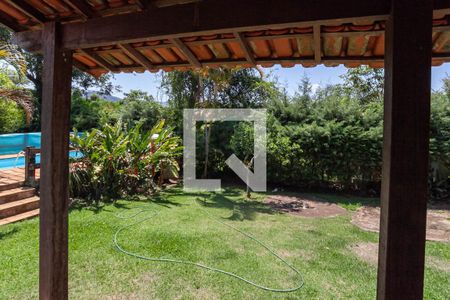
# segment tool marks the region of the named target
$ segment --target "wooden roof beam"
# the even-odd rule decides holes
[[[7,0],[6,2],[10,5],[21,11],[30,17],[42,24],[48,21],[44,14],[37,9],[33,6],[23,0]]]
[[[111,72],[117,72],[120,70],[115,66],[114,66],[108,62],[102,57],[93,51],[88,49],[84,49],[80,51],[94,61],[99,65],[107,70]]]
[[[199,2],[203,0],[155,0],[151,2],[153,3],[152,4],[157,7],[164,7],[176,5],[180,5],[185,4]]]
[[[242,32],[235,32],[234,34],[240,45],[244,53],[246,59],[251,65],[256,66],[256,61],[251,48],[247,40]]]
[[[119,44],[119,47],[130,57],[135,61],[150,71],[155,69],[155,67],[152,62],[148,59],[138,50],[133,47],[129,44]]]
[[[97,13],[86,1],[82,0],[66,0],[64,1],[68,4],[80,14],[87,19],[91,18],[98,17]]]
[[[170,40],[173,44],[177,46],[181,52],[185,55],[188,61],[194,66],[201,69],[202,65],[192,51],[178,38],[174,38]]]
[[[313,4],[305,5],[303,1],[293,0],[266,0],[262,6],[260,0],[216,0],[212,1],[203,1],[196,3],[197,10],[193,9],[192,4],[171,6],[155,9],[148,9],[144,11],[91,19],[85,22],[67,23],[62,26],[63,35],[62,39],[63,47],[69,49],[90,48],[118,43],[127,43],[147,41],[153,39],[181,38],[196,35],[203,35],[265,29],[270,28],[274,29],[299,26],[303,27],[318,24],[349,23],[359,21],[372,22],[376,20],[386,20],[390,10],[390,0],[347,0],[343,1],[331,0],[316,0]],[[17,42],[26,49],[38,50],[42,48],[41,41],[41,31],[35,31],[17,34]],[[450,0],[435,0],[435,11],[441,11],[450,8]],[[197,24],[191,22],[198,16]],[[234,13],[229,14],[231,6]]]
[[[314,45],[314,55],[315,63],[320,64],[321,62],[322,51],[321,36],[321,27],[319,24],[315,24],[313,27],[313,33],[314,39],[313,37]]]
[[[312,5],[305,5],[302,1],[294,0],[266,0],[262,6],[260,0],[214,0],[195,3],[197,9],[193,9],[193,4],[177,5],[145,10],[143,11],[91,19],[84,22],[65,23],[62,27],[63,33],[62,42],[65,49],[91,48],[118,43],[129,43],[146,41],[150,39],[157,39],[178,38],[201,34],[240,32],[252,30],[284,28],[291,26],[311,26],[315,23],[324,24],[334,22],[338,19],[342,22],[385,20],[389,11],[390,0],[353,0],[339,1],[339,5],[335,4],[337,0],[316,0]],[[27,35],[18,34],[17,41],[25,43],[32,49],[41,49],[41,34],[39,30]],[[229,14],[231,6],[234,13]],[[197,16],[198,22],[192,22]]]

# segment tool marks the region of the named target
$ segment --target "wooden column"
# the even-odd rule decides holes
[[[44,64],[43,72],[42,129],[41,164],[40,196],[40,299],[68,299],[68,174],[69,128],[71,85],[72,57],[71,52],[64,51],[60,46],[60,24],[53,22],[44,24],[43,39]]]
[[[387,22],[385,60],[385,87],[383,173],[381,204],[381,220],[377,299],[423,299],[424,260],[426,217],[428,163],[431,75],[432,0],[392,0],[391,16]]]

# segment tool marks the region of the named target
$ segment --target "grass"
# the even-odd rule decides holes
[[[376,287],[376,267],[363,262],[348,250],[349,245],[359,242],[378,242],[377,234],[362,231],[350,223],[350,213],[339,217],[323,219],[310,219],[275,213],[261,202],[262,194],[251,200],[245,200],[241,189],[229,188],[222,193],[208,194],[187,194],[177,188],[168,190],[158,197],[141,201],[120,201],[115,205],[108,205],[96,210],[72,210],[70,214],[69,276],[70,299],[374,299]],[[36,299],[38,287],[38,218],[20,223],[0,227],[0,299]],[[262,291],[229,277],[190,266],[144,261],[120,253],[113,247],[112,238],[116,230],[132,221],[118,218],[116,214],[131,215],[141,208],[150,209],[133,219],[137,220],[159,211],[157,216],[128,229],[119,237],[121,245],[127,249],[144,255],[189,260],[231,271],[262,284],[273,287],[290,287],[295,285],[299,278],[266,251],[252,241],[207,217],[202,209],[193,200],[202,195],[208,200],[202,206],[208,213],[225,222],[248,232],[267,243],[302,272],[306,284],[301,290],[291,293],[275,293]],[[426,267],[425,294],[426,299],[450,299],[450,273],[436,269],[432,265]],[[374,200],[341,196],[313,194],[313,196],[340,204],[350,210],[355,210],[358,205],[374,203]],[[446,263],[450,263],[450,244],[427,242],[427,255]]]

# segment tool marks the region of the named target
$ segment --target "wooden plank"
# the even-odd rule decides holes
[[[171,42],[178,47],[181,52],[185,55],[187,59],[194,67],[201,68],[202,66],[201,64],[195,55],[179,38],[173,38],[175,39],[171,39]]]
[[[217,0],[213,1],[202,1],[195,4],[197,9],[193,9],[192,4],[171,6],[157,9],[149,9],[142,12],[131,13],[101,18],[91,19],[85,22],[63,24],[63,46],[68,49],[89,48],[117,43],[125,43],[138,42],[151,39],[158,39],[177,38],[202,34],[240,32],[269,28],[274,29],[295,26],[306,27],[316,23],[325,24],[338,21],[342,23],[360,21],[384,20],[389,12],[389,1],[355,0],[341,1],[337,7],[335,0],[318,0],[308,5],[296,0],[268,0],[262,5],[260,0]],[[33,44],[31,48],[36,49],[40,48],[40,37],[38,32],[22,38],[20,33],[17,39],[19,43],[26,39],[28,45]],[[193,20],[198,17],[198,24],[194,24]],[[232,7],[233,13],[229,14]]]
[[[314,53],[315,62],[320,65],[322,53],[321,32],[321,27],[319,24],[315,24],[313,27]]]
[[[91,18],[98,17],[98,15],[96,11],[84,0],[66,0],[67,3],[79,13],[85,17],[86,18]]]
[[[138,50],[133,47],[129,44],[119,44],[119,47],[129,56],[136,62],[140,64],[144,67],[149,70],[153,70],[154,66],[152,62],[148,59]]]
[[[89,73],[91,71],[90,68],[74,58],[73,61],[73,66],[77,68],[79,70],[83,72]]]
[[[98,54],[92,50],[88,49],[83,49],[85,50],[80,50],[80,51],[91,59],[95,61],[97,64],[101,66],[107,70],[111,72],[118,72],[118,70],[116,66],[114,66],[108,62],[102,57]]]
[[[256,66],[256,61],[251,48],[242,32],[235,32],[234,34],[240,45],[242,50],[243,50],[246,60],[251,64],[255,66]]]
[[[19,32],[26,29],[25,28],[25,27],[19,24],[16,19],[15,19],[9,15],[4,12],[0,10],[0,23],[4,25],[10,29],[14,31]],[[39,48],[41,43],[39,41]]]
[[[433,4],[431,0],[392,0],[392,13],[387,24],[385,66],[385,102],[384,125],[383,167],[381,202],[381,213],[377,299],[423,299],[423,291],[427,194],[431,79],[432,12]]]
[[[203,0],[156,0],[152,1],[152,4],[157,7],[164,7],[176,5],[180,5],[185,4],[198,2]]]
[[[39,275],[40,299],[68,299],[68,209],[69,199],[68,190],[69,160],[68,156],[69,150],[69,139],[72,61],[72,52],[61,49],[60,40],[60,25],[54,22],[44,24],[43,38],[44,50],[43,83],[42,122],[41,126],[42,130],[40,196],[40,271]]]
[[[7,0],[8,4],[9,4],[18,9],[30,17],[34,19],[40,23],[44,23],[48,20],[47,19],[44,14],[37,9],[32,5],[23,0]]]
[[[141,10],[145,10],[148,6],[149,4],[148,2],[150,1],[146,0],[135,0],[136,4],[137,5],[138,5]]]

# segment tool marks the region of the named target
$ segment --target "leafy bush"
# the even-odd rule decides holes
[[[0,134],[7,133],[11,133],[16,132],[24,128],[26,124],[25,115],[24,111],[14,102],[0,98]]]
[[[180,138],[173,135],[173,129],[164,127],[164,121],[160,121],[149,131],[144,131],[139,125],[127,131],[120,122],[115,125],[105,125],[101,128],[79,134],[75,131],[71,138],[71,146],[81,153],[82,157],[73,161],[71,165],[70,180],[71,197],[84,199],[89,203],[96,203],[100,200],[109,201],[128,195],[152,193],[158,184],[162,184],[164,177],[169,173],[173,176],[178,176],[179,167],[176,159],[180,156],[182,149],[180,145]]]

